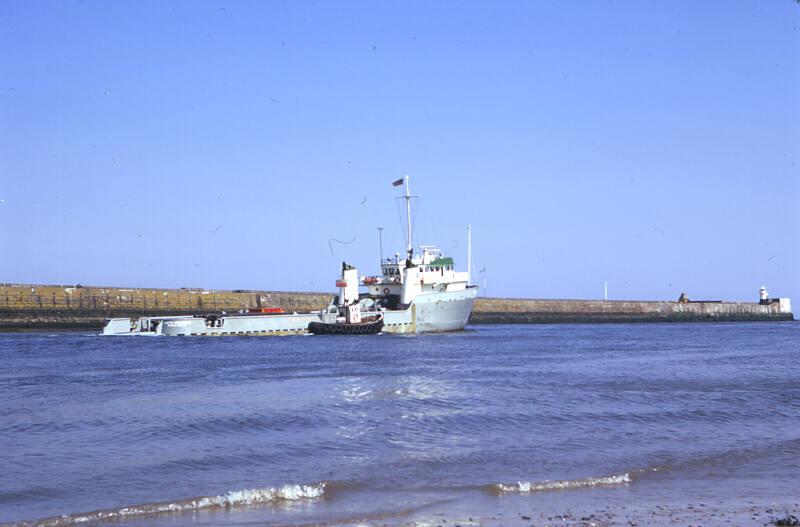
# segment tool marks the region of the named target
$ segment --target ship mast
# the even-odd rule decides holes
[[[467,242],[467,286],[471,285],[471,278],[472,256],[471,229],[471,225],[467,225],[467,233],[468,237]]]
[[[413,251],[412,231],[411,208],[411,199],[409,183],[409,176],[405,175],[404,179],[405,187],[405,195],[403,196],[406,202],[407,222],[407,232],[408,236],[407,243],[407,253],[410,259]]]
[[[413,234],[412,227],[411,204],[411,199],[419,196],[410,194],[409,177],[410,176],[406,175],[402,178],[393,182],[393,186],[399,186],[403,184],[405,187],[403,196],[397,196],[396,199],[405,199],[406,203],[407,236],[407,245],[406,249],[407,253],[407,258],[411,259],[413,252]]]

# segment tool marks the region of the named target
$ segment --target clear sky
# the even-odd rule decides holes
[[[800,296],[800,5],[792,0],[714,1],[329,2],[3,1],[0,7],[0,282],[332,291],[343,258],[370,274],[377,270],[379,225],[384,227],[385,253],[403,250],[402,222],[391,181],[410,173],[413,192],[420,194],[415,241],[447,248],[465,271],[466,224],[473,224],[475,281],[485,277],[489,296],[600,299],[607,279],[610,299],[676,299],[683,290],[693,299],[754,300],[762,284],[775,296]]]

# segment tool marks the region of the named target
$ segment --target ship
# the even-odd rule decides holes
[[[471,284],[471,244],[468,237],[467,271],[456,271],[454,260],[435,246],[420,244],[415,252],[412,234],[411,196],[408,176],[392,182],[394,186],[404,186],[404,194],[398,198],[405,200],[407,240],[405,255],[397,253],[388,258],[381,258],[379,275],[360,277],[356,267],[343,262],[340,275],[336,282],[338,290],[330,305],[320,311],[305,313],[284,313],[280,310],[202,315],[182,315],[108,319],[103,331],[104,335],[199,336],[225,336],[240,335],[263,336],[348,333],[348,328],[354,328],[352,333],[374,333],[364,331],[365,323],[380,320],[380,332],[392,334],[434,333],[462,330],[468,322],[479,287]]]

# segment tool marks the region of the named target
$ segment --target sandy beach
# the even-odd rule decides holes
[[[682,505],[655,505],[609,506],[598,508],[577,508],[561,509],[540,507],[517,511],[504,510],[471,516],[453,515],[441,512],[423,514],[409,522],[401,523],[407,527],[467,527],[471,526],[494,527],[604,527],[673,526],[708,527],[794,525],[800,515],[800,502],[777,502],[773,503],[746,503],[739,505],[720,503],[689,503]],[[372,526],[377,523],[368,521]]]

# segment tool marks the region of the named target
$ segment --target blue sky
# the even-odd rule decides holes
[[[751,1],[599,2],[2,2],[0,16],[0,282],[330,291],[343,258],[369,273],[377,270],[378,226],[383,226],[386,254],[403,248],[402,223],[391,182],[408,172],[419,200],[416,241],[448,248],[464,270],[466,224],[473,225],[474,269],[484,271],[489,296],[599,298],[607,279],[611,299],[675,299],[684,290],[694,299],[754,300],[762,283],[776,296],[800,296],[800,5],[790,0]]]

